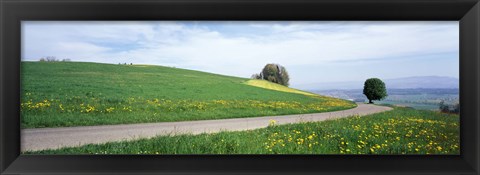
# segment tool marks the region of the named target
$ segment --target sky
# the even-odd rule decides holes
[[[358,81],[373,77],[385,79],[416,76],[436,76],[459,77],[459,25],[458,21],[336,21],[124,21],[120,22],[108,21],[22,21],[22,61],[38,61],[41,57],[54,56],[58,59],[69,59],[80,62],[151,64],[196,70],[214,73],[248,78],[255,73],[259,73],[267,63],[276,63],[285,67],[290,75],[290,83],[292,87],[300,87],[305,84],[328,82]]]

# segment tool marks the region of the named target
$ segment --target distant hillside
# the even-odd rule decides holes
[[[388,89],[414,89],[418,88],[433,89],[452,89],[459,88],[459,79],[450,77],[436,76],[417,76],[415,77],[407,77],[392,79],[384,79],[384,83],[385,82]],[[315,83],[300,85],[295,88],[307,90],[316,90],[339,89],[362,89],[363,87],[364,80],[360,81],[340,82]]]
[[[417,89],[387,89],[388,96],[383,100],[379,101],[375,101],[375,103],[384,104],[392,104],[396,105],[414,107],[412,108],[420,109],[437,110],[439,106],[438,105],[442,100],[447,104],[456,104],[459,99],[459,89],[449,89],[445,88],[439,89],[433,89],[419,88]],[[335,90],[318,90],[312,92],[319,94],[339,98],[365,102],[367,99],[363,93],[363,89],[351,89],[345,90],[337,89]]]
[[[459,79],[450,77],[432,76],[420,76],[418,77],[408,77],[395,79],[391,79],[385,80],[385,83],[389,86],[386,88],[398,89],[402,89],[423,88],[444,88],[448,89],[459,88]]]

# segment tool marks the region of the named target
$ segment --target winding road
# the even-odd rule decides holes
[[[32,151],[48,149],[55,149],[63,147],[70,147],[79,146],[87,144],[97,144],[115,141],[133,140],[143,138],[148,138],[160,135],[195,134],[206,133],[212,133],[222,131],[238,131],[255,129],[268,127],[270,120],[275,120],[277,124],[297,123],[315,121],[320,121],[357,115],[361,116],[390,110],[393,109],[389,107],[358,103],[358,107],[350,109],[339,111],[321,113],[290,115],[243,118],[193,121],[171,122],[132,124],[112,125],[90,126],[55,128],[21,129],[21,151]]]

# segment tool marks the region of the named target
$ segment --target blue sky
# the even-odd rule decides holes
[[[177,67],[242,77],[249,77],[254,73],[259,73],[266,63],[278,63],[286,67],[290,74],[292,87],[300,87],[304,84],[327,82],[358,81],[373,77],[385,79],[414,76],[445,76],[459,78],[459,25],[457,21],[415,22],[357,21],[353,22],[341,21],[286,21],[278,22],[268,21],[244,22],[172,21],[129,21],[119,22],[91,21],[87,22],[23,21],[22,26],[22,61],[38,61],[40,57],[55,56],[60,59],[67,58],[72,60],[85,62],[151,64]]]

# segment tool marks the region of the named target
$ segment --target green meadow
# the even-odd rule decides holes
[[[21,128],[62,127],[138,123],[199,120],[265,116],[324,112],[348,109],[357,106],[353,102],[312,94],[266,82],[257,82],[251,83],[249,79],[221,75],[197,71],[169,67],[146,65],[122,65],[76,62],[21,62]]]
[[[393,110],[361,117],[357,116],[319,122],[282,125],[276,125],[274,120],[269,127],[255,130],[194,135],[162,136],[134,141],[114,142],[96,145],[92,144],[79,147],[31,152],[25,152],[25,154],[423,154],[460,154],[459,116],[454,114],[446,114],[432,111],[420,110],[398,107]]]

